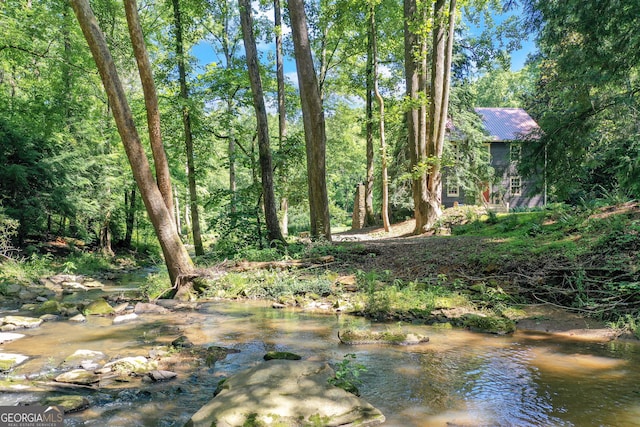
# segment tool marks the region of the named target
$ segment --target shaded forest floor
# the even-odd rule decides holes
[[[518,327],[557,333],[595,338],[608,338],[631,331],[638,331],[637,322],[640,311],[640,210],[637,202],[629,202],[611,206],[596,207],[589,209],[559,208],[546,211],[486,216],[482,219],[452,211],[443,222],[446,235],[412,236],[414,222],[410,220],[393,226],[389,234],[379,227],[335,234],[335,240],[340,250],[332,267],[345,273],[351,271],[377,272],[404,281],[426,282],[469,294],[475,299],[495,307],[496,303],[519,305]],[[611,325],[625,330],[612,331]]]

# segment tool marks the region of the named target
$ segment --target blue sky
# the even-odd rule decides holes
[[[511,69],[515,71],[519,70],[523,67],[528,55],[536,50],[535,43],[530,39],[521,41],[522,48],[517,51],[511,53]],[[197,58],[202,66],[219,60],[211,46],[206,43],[200,43],[192,48],[192,54]],[[295,64],[293,58],[285,57],[284,71],[288,78],[295,83],[297,79]],[[510,16],[520,14],[521,10],[517,9],[508,13],[500,15],[493,14],[493,19],[498,23]],[[274,43],[269,43],[257,47],[260,49],[274,51]],[[476,27],[471,26],[467,23],[472,33],[478,33],[482,31],[482,26]],[[270,11],[265,14],[266,18],[273,22],[273,13]],[[284,33],[286,37],[290,32],[290,28],[285,28]]]

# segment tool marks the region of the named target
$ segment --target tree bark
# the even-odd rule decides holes
[[[126,217],[125,221],[126,225],[125,237],[123,243],[124,247],[129,248],[131,247],[132,236],[134,227],[135,217],[135,207],[136,197],[135,184],[131,189],[130,193],[125,189],[125,205]]]
[[[302,0],[289,0],[288,5],[290,15],[299,84],[304,127],[308,177],[308,187],[310,210],[310,233],[312,238],[323,237],[331,241],[331,234],[326,183],[326,167],[325,163],[326,149],[326,138],[324,114],[310,47],[304,5]]]
[[[426,159],[426,102],[425,98],[426,82],[425,74],[426,60],[426,45],[418,35],[420,31],[420,14],[424,19],[425,11],[419,13],[416,0],[404,0],[404,29],[406,85],[407,97],[410,103],[410,108],[407,114],[408,140],[410,155],[410,163],[412,178],[412,193],[414,204],[414,216],[417,222],[413,233],[420,234],[424,232],[424,220],[427,210],[426,191],[427,185],[426,174],[423,170]]]
[[[388,179],[386,144],[385,123],[385,109],[384,100],[379,90],[377,51],[377,41],[375,15],[375,6],[371,4],[370,11],[370,30],[371,36],[373,68],[373,86],[375,95],[379,105],[379,126],[380,136],[381,156],[382,202],[381,213],[385,232],[390,232],[391,229],[389,217],[389,202]]]
[[[176,50],[179,74],[180,93],[180,97],[182,101],[182,118],[184,131],[187,163],[187,170],[189,193],[189,201],[194,248],[196,256],[204,255],[203,245],[201,235],[198,207],[197,187],[195,177],[195,170],[193,150],[194,145],[191,124],[191,120],[188,103],[189,95],[186,79],[186,73],[184,55],[181,18],[179,0],[172,0],[174,16],[174,21],[176,41]]]
[[[374,126],[373,109],[373,94],[374,76],[373,78],[374,68],[373,37],[371,25],[368,25],[368,32],[366,78],[366,97],[365,101],[366,129],[366,171],[365,194],[365,215],[364,226],[372,226],[375,222],[375,218],[373,206],[374,170],[374,154],[373,131]]]
[[[277,91],[279,127],[279,146],[282,151],[285,143],[286,133],[286,119],[285,96],[284,63],[283,57],[282,34],[282,24],[280,0],[274,0],[274,14],[275,36],[276,64]],[[286,195],[287,189],[287,184],[286,173],[282,172],[280,177],[285,195],[282,196],[280,203],[280,226],[282,234],[285,238],[288,234],[288,200]]]
[[[161,126],[157,95],[151,67],[137,10],[136,0],[124,0],[125,10],[129,31],[138,68],[144,95],[150,144],[153,156],[158,186],[169,211],[173,213],[173,201],[169,167],[161,136]]]
[[[95,61],[111,106],[113,115],[134,176],[163,252],[173,289],[172,296],[186,284],[181,278],[185,275],[190,275],[193,270],[193,264],[175,229],[173,220],[151,171],[150,166],[140,140],[126,96],[104,36],[89,5],[88,0],[71,0],[72,6]]]
[[[108,211],[105,216],[100,228],[100,250],[103,256],[109,257],[113,257],[115,255],[112,249],[111,242],[111,231],[110,226],[111,212]]]
[[[260,166],[261,170],[261,178],[267,234],[269,241],[279,241],[284,242],[277,215],[277,208],[273,183],[273,170],[268,128],[268,122],[260,73],[257,50],[253,30],[253,24],[250,0],[238,0],[248,70],[256,115]]]
[[[424,229],[432,228],[442,213],[441,207],[442,189],[442,177],[440,161],[442,157],[448,111],[448,105],[450,85],[450,71],[452,58],[455,16],[456,0],[449,0],[449,9],[447,14],[447,0],[436,0],[433,16],[433,47],[430,97],[431,101],[430,110],[431,124],[427,148],[427,155],[429,159],[434,159],[428,172],[427,179],[427,199],[428,207],[424,221]]]

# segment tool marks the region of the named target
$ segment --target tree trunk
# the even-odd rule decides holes
[[[173,201],[169,167],[161,136],[161,127],[158,100],[150,63],[140,23],[135,0],[124,0],[125,10],[129,31],[138,68],[144,95],[150,144],[155,166],[157,184],[169,211],[173,213]]]
[[[427,156],[426,151],[426,108],[424,99],[426,80],[426,43],[418,36],[420,32],[419,23],[427,11],[418,12],[416,0],[404,0],[404,29],[406,85],[407,97],[410,101],[411,107],[407,114],[408,139],[410,155],[410,163],[412,178],[412,192],[414,204],[414,214],[416,221],[414,234],[421,234],[424,230],[424,220],[427,210],[426,188],[427,188],[425,165]]]
[[[176,37],[176,54],[178,63],[180,92],[180,97],[182,101],[182,118],[184,130],[187,164],[187,170],[189,193],[190,210],[192,222],[192,233],[195,252],[196,256],[204,255],[203,243],[202,242],[199,218],[197,190],[195,178],[195,171],[193,149],[193,136],[191,128],[191,122],[188,103],[189,97],[186,79],[186,75],[183,46],[181,15],[179,4],[179,0],[172,0],[174,16],[174,21]]]
[[[289,0],[288,4],[290,15],[299,84],[304,127],[308,177],[308,189],[310,209],[310,233],[312,238],[324,236],[327,240],[331,240],[331,234],[326,183],[326,167],[325,163],[326,147],[326,139],[324,114],[310,47],[304,5],[302,0]]]
[[[176,229],[179,235],[182,235],[182,223],[180,207],[180,201],[177,188],[174,184],[173,190],[174,198],[174,220],[176,225]]]
[[[229,170],[229,182],[230,204],[230,215],[232,228],[235,228],[237,208],[236,206],[237,194],[236,165],[236,147],[235,134],[231,125],[229,129],[228,144]],[[228,98],[227,105],[227,112],[230,118],[232,115],[232,100]]]
[[[253,30],[253,24],[250,0],[238,0],[248,70],[256,115],[260,166],[261,170],[261,178],[267,234],[269,242],[276,241],[284,242],[277,216],[277,209],[273,183],[273,170],[268,128],[268,123],[257,52]]]
[[[277,98],[278,102],[279,134],[279,146],[282,151],[285,143],[286,133],[286,119],[285,96],[284,66],[282,40],[282,24],[280,0],[274,0],[275,47],[276,53]],[[282,234],[285,238],[288,234],[288,201],[286,196],[287,186],[286,172],[283,171],[280,175],[284,194],[280,202],[280,226]]]
[[[453,43],[456,1],[450,0],[448,14],[446,10],[447,0],[436,0],[433,16],[433,46],[430,96],[431,102],[430,111],[431,125],[427,147],[427,157],[434,160],[429,170],[427,184],[428,208],[424,220],[426,229],[432,228],[441,214],[442,177],[440,161],[442,157],[448,110],[450,72]]]
[[[111,244],[111,233],[110,226],[111,212],[107,212],[105,216],[104,220],[100,228],[100,250],[102,254],[107,257],[112,257],[115,255],[112,249]]]
[[[87,0],[72,0],[71,4],[87,41],[97,66],[111,106],[113,115],[134,176],[163,252],[171,282],[174,287],[173,296],[186,284],[182,277],[193,273],[193,264],[175,229],[174,223],[153,175],[134,122],[131,110],[127,102],[123,88],[104,36],[91,9]]]
[[[131,247],[132,236],[134,227],[135,215],[135,209],[136,195],[135,186],[136,185],[132,186],[130,194],[125,190],[125,205],[126,217],[125,221],[126,225],[125,237],[123,243],[124,247],[129,248]]]
[[[373,120],[373,84],[374,62],[373,53],[373,36],[371,26],[368,26],[368,33],[367,59],[366,72],[366,132],[366,171],[365,194],[365,215],[364,226],[372,226],[375,222],[375,218],[373,206],[374,168]]]
[[[370,13],[370,22],[371,46],[373,65],[373,86],[375,95],[379,105],[379,128],[380,134],[381,156],[382,195],[382,202],[381,213],[385,232],[389,232],[391,228],[389,217],[389,204],[388,181],[387,159],[386,150],[385,117],[385,109],[384,100],[379,90],[378,73],[376,24],[375,19],[375,6],[371,4]]]

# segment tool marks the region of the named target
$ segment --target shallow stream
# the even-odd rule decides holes
[[[138,379],[115,388],[69,390],[85,395],[92,406],[83,412],[66,415],[66,426],[182,426],[194,412],[210,400],[219,379],[259,363],[266,351],[279,350],[295,352],[307,359],[339,363],[349,352],[356,355],[356,362],[368,368],[362,375],[361,396],[385,413],[387,426],[640,426],[640,344],[633,342],[588,343],[537,333],[518,332],[512,336],[498,336],[426,326],[401,325],[404,329],[430,337],[429,343],[406,347],[365,345],[349,346],[339,344],[337,330],[346,326],[370,326],[375,329],[398,328],[397,324],[369,324],[364,319],[341,315],[326,315],[274,309],[266,303],[211,302],[202,304],[199,310],[175,312],[168,315],[144,315],[129,324],[113,325],[110,318],[92,317],[85,324],[73,324],[67,321],[48,322],[36,329],[15,331],[28,336],[0,346],[1,351],[26,355],[32,357],[9,374],[15,377],[51,372],[68,356],[78,349],[100,350],[110,357],[144,355],[151,349],[184,334],[196,345],[229,347],[240,351],[211,366],[187,364],[171,368],[179,374],[177,379],[162,383],[141,383]],[[0,406],[40,400],[49,391],[0,393]]]

